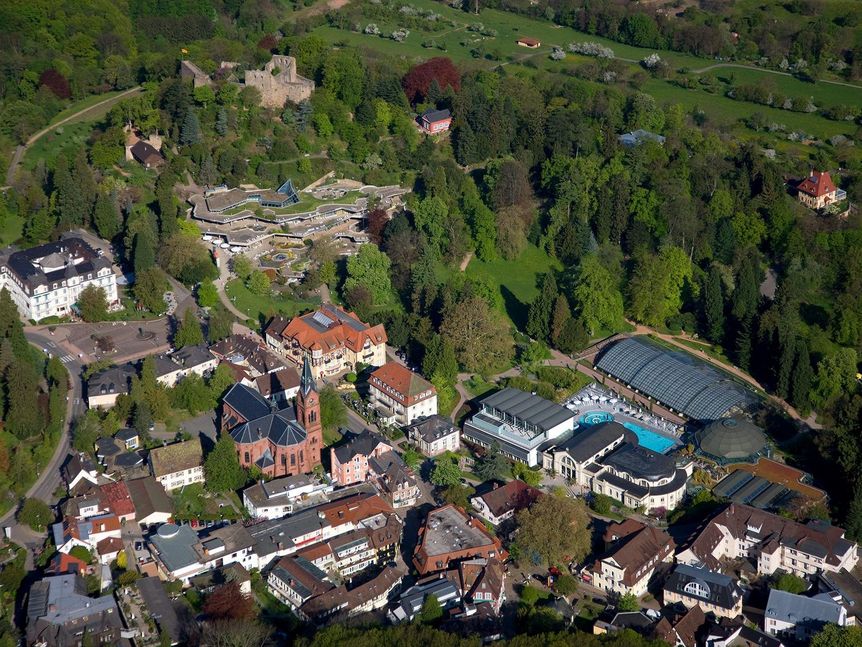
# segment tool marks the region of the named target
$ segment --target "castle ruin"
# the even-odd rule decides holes
[[[245,85],[257,88],[261,96],[261,105],[268,108],[282,108],[287,100],[296,103],[310,98],[315,86],[314,81],[303,77],[298,74],[296,68],[296,58],[284,55],[274,55],[262,70],[246,70],[244,78]]]

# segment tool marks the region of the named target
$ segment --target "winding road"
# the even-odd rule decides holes
[[[59,127],[71,121],[85,116],[90,112],[94,112],[103,109],[106,105],[110,105],[130,96],[138,93],[142,91],[141,85],[130,89],[89,106],[84,107],[79,110],[56,122],[50,124],[30,137],[27,142],[16,147],[6,174],[6,185],[9,186],[13,184],[18,167],[27,149],[46,134]]]

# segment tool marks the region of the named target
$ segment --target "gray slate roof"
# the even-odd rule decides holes
[[[257,391],[243,384],[238,383],[232,386],[223,397],[223,403],[227,404],[235,410],[247,420],[253,420],[269,414],[272,410],[272,405]]]
[[[343,464],[352,460],[354,456],[361,455],[368,456],[381,443],[391,447],[391,443],[380,435],[366,429],[359,433],[351,433],[345,442],[334,449],[336,457]]]
[[[198,540],[198,536],[192,528],[187,525],[177,526],[173,524],[163,524],[150,539],[151,543],[155,546],[163,563],[173,572],[199,562],[194,547]]]
[[[128,394],[132,376],[137,376],[137,369],[132,364],[124,364],[122,365],[108,368],[90,377],[87,383],[87,392],[89,397],[114,393],[121,394]]]
[[[638,442],[635,434],[615,421],[602,423],[583,427],[570,438],[557,446],[557,450],[565,450],[576,462],[584,462],[594,456],[603,449],[615,442],[618,438],[622,437],[628,442]]]
[[[707,594],[704,600],[716,606],[726,609],[731,609],[736,605],[736,601],[741,597],[742,591],[735,580],[723,574],[715,572],[705,568],[699,568],[679,563],[665,582],[664,590],[691,597],[700,597],[686,591],[684,587],[693,582],[698,582]]]
[[[812,598],[776,589],[771,589],[765,611],[765,617],[794,625],[803,624],[810,626],[831,623],[837,624],[841,617],[842,606],[824,597]]]
[[[513,418],[520,422],[537,428],[541,431],[546,431],[566,421],[575,417],[573,412],[560,405],[530,393],[512,388],[505,388],[483,399],[480,404],[484,410],[496,412],[508,418]]]
[[[87,597],[85,580],[76,574],[69,574],[46,578],[36,583],[31,589],[28,607],[28,618],[32,621],[42,617],[53,624],[61,624],[96,613],[116,610],[116,603],[111,595],[95,598]]]
[[[303,443],[307,435],[305,429],[296,422],[295,413],[291,410],[284,410],[254,419],[240,425],[231,430],[230,434],[236,443],[253,443],[263,438],[267,438],[277,446],[289,446]]]

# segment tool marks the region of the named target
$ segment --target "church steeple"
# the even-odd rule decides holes
[[[312,375],[309,359],[305,357],[300,382],[300,389],[296,399],[296,418],[305,430],[309,440],[309,453],[312,466],[319,461],[319,454],[322,443],[322,427],[320,417],[320,404],[318,391]]]
[[[310,391],[317,391],[316,385],[312,375],[310,363],[306,355],[304,359],[300,385],[300,390],[303,396],[307,396]]]

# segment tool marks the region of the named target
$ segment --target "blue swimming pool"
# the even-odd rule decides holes
[[[656,452],[664,454],[674,447],[678,443],[673,439],[649,430],[629,421],[623,421],[621,424],[626,428],[633,432],[638,438],[640,445]],[[593,425],[614,420],[614,416],[611,413],[602,411],[595,411],[583,414],[580,419],[580,423],[584,425]]]

